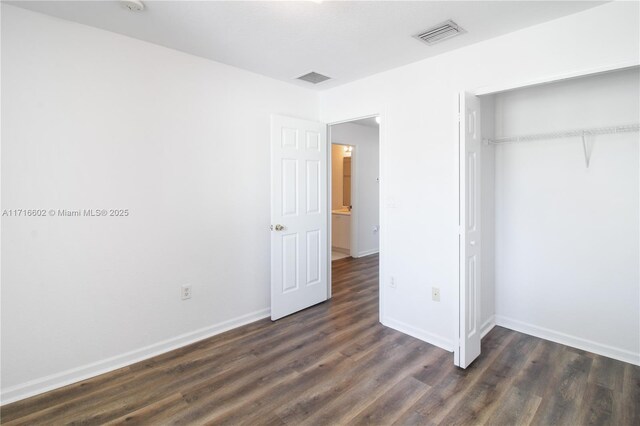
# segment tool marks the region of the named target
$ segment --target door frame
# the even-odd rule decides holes
[[[327,153],[328,157],[327,190],[327,205],[332,206],[332,165],[331,150],[332,144],[331,126],[347,123],[363,119],[378,117],[380,118],[378,139],[379,147],[379,227],[378,231],[379,249],[379,321],[384,324],[384,308],[386,299],[384,289],[385,266],[386,262],[384,247],[386,246],[386,214],[383,205],[386,195],[384,173],[384,157],[387,125],[386,114],[382,111],[374,111],[360,115],[344,117],[327,123]],[[327,248],[327,256],[328,298],[332,298],[332,263],[331,259],[332,237],[332,208],[327,208],[328,219]],[[356,179],[353,178],[357,172],[357,164],[352,163],[352,204],[355,211],[358,207]],[[355,226],[358,212],[356,211],[355,221],[352,212],[352,221],[351,242],[352,246],[351,253],[354,254],[353,246],[354,238],[357,233]],[[356,144],[349,144],[355,147],[354,152],[358,151]],[[356,152],[355,157],[357,162],[358,155]],[[353,198],[356,193],[356,199]]]
[[[466,91],[479,97],[496,95],[496,94],[540,85],[544,85],[579,78],[640,67],[640,61],[627,61],[600,65],[602,66],[578,69],[563,73],[544,75],[534,79],[526,80],[519,80],[496,86],[485,86],[468,90],[463,88],[453,94],[455,101],[453,115],[455,117],[453,129],[454,140],[457,140],[457,147],[453,158],[453,162],[458,180],[458,188],[457,207],[460,215],[461,205],[460,201],[462,196],[460,182],[460,169],[459,158],[460,154],[459,115],[459,94]],[[454,359],[459,348],[460,312],[461,303],[460,290],[461,274],[460,251],[458,251],[458,260],[455,273],[458,285],[454,286],[454,300],[455,306],[453,311],[454,337]],[[481,339],[496,325],[494,320],[491,326],[481,334]],[[459,241],[460,225],[458,224],[454,238]]]

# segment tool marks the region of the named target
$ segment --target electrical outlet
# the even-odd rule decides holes
[[[395,280],[395,279],[392,275],[390,278],[389,286],[392,288],[396,288],[397,286]]]
[[[440,301],[440,289],[436,287],[432,287],[432,300],[438,302]]]
[[[192,296],[192,289],[191,285],[185,285],[181,286],[181,299],[183,300],[190,299]]]

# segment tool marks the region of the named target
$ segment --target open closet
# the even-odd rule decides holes
[[[640,96],[640,70],[636,67],[480,96],[482,132],[481,159],[481,221],[482,225],[480,315],[482,332],[486,333],[494,324],[629,362],[638,363],[637,355],[640,351],[640,166],[639,138]]]

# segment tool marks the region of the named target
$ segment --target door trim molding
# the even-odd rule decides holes
[[[504,92],[514,90],[567,80],[605,73],[624,70],[640,66],[640,62],[636,60],[631,61],[617,62],[594,67],[556,74],[546,75],[535,79],[523,81],[517,81],[499,85],[482,87],[472,92],[477,96],[490,95]]]

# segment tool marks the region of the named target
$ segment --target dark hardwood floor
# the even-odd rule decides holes
[[[451,353],[378,324],[378,257],[370,256],[362,259],[341,259],[333,263],[334,291],[330,301],[273,323],[263,320],[116,371],[2,407],[0,411],[2,424],[121,424],[336,425],[343,424],[410,425],[416,424],[565,425],[607,424],[618,425],[640,425],[640,368],[498,327],[494,328],[483,340],[482,356],[467,370],[455,369]]]

